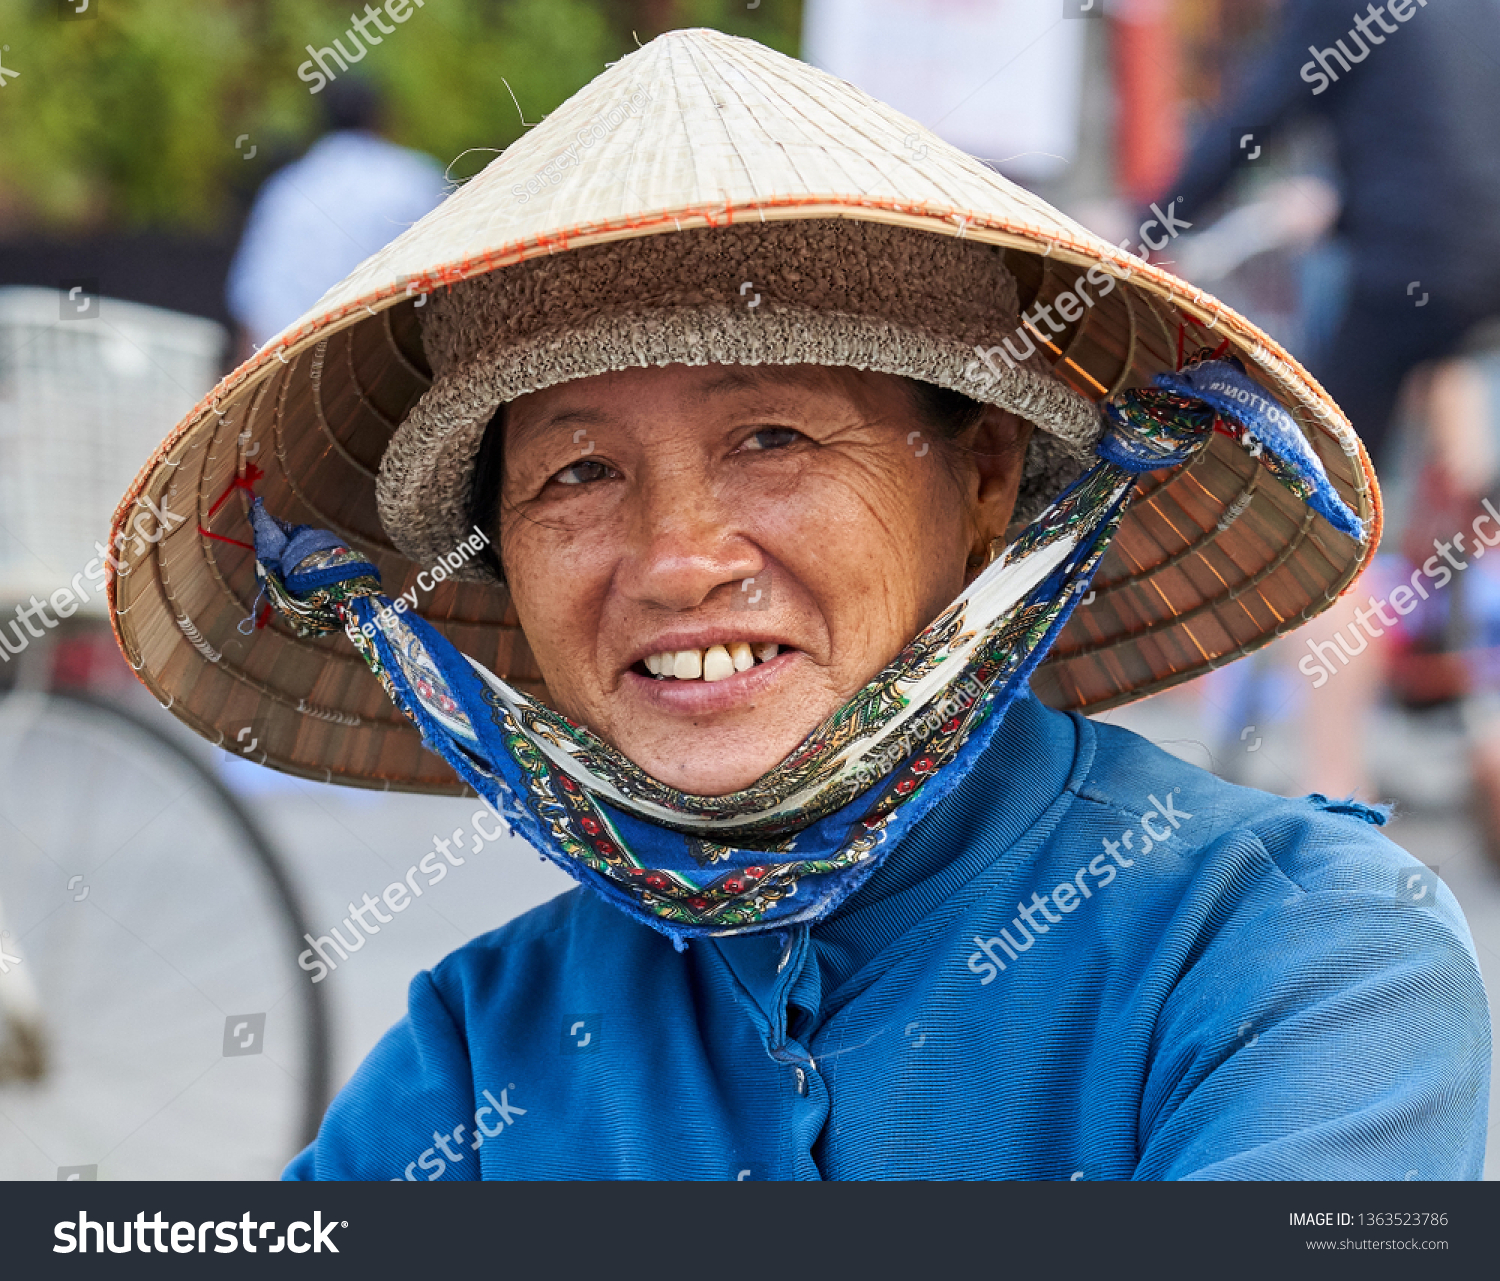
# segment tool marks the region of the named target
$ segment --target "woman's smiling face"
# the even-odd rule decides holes
[[[506,408],[499,548],[519,617],[555,705],[665,784],[695,795],[722,795],[747,787],[790,753],[812,729],[860,689],[958,594],[973,563],[1010,520],[1028,428],[1012,416],[988,407],[980,423],[951,446],[920,415],[909,384],[889,375],[815,366],[673,366],[623,371],[571,382],[519,398]]]

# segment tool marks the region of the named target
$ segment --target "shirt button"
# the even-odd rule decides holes
[[[807,1077],[803,1068],[799,1067],[795,1069],[797,1088],[799,1095],[806,1096],[808,1092],[807,1081]]]

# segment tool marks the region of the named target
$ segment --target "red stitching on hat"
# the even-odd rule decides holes
[[[199,534],[210,539],[231,544],[253,551],[255,550],[252,544],[230,537],[214,533],[199,523],[198,528]]]
[[[265,476],[265,472],[253,462],[247,462],[244,474],[233,479],[220,497],[209,509],[207,518],[212,519],[217,513],[235,489],[243,489],[254,497],[253,484]]]
[[[254,497],[253,484],[265,476],[265,472],[253,462],[247,461],[244,474],[235,477],[208,511],[207,518],[211,520],[236,489],[242,489]],[[228,536],[213,533],[201,523],[197,526],[199,534],[207,538],[241,547],[254,552],[254,545]]]

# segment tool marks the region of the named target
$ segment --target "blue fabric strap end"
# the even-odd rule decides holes
[[[277,519],[265,509],[263,499],[256,495],[253,499],[249,516],[252,527],[256,558],[263,565],[280,573],[282,555],[293,527]]]
[[[1171,451],[1163,449],[1158,443],[1141,438],[1116,406],[1106,403],[1103,409],[1114,429],[1106,432],[1096,447],[1096,453],[1099,458],[1133,475],[1139,475],[1165,468],[1178,466],[1189,461],[1201,446],[1202,440],[1195,442],[1189,447]]]
[[[1364,523],[1343,501],[1333,487],[1322,464],[1293,418],[1268,390],[1248,376],[1237,364],[1226,360],[1206,361],[1177,372],[1156,375],[1155,386],[1195,398],[1212,407],[1219,415],[1247,430],[1257,443],[1300,478],[1309,488],[1306,505],[1323,517],[1335,529],[1360,543],[1364,540]]]
[[[294,595],[316,590],[355,577],[369,576],[379,579],[378,568],[363,559],[303,573],[297,573],[297,567],[316,552],[348,547],[347,542],[332,532],[305,525],[293,526],[274,517],[265,509],[261,497],[253,500],[250,514],[257,560],[269,571],[277,574]]]

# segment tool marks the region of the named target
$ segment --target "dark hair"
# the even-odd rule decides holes
[[[322,95],[321,104],[325,126],[329,131],[360,130],[377,133],[382,123],[384,103],[380,92],[369,80],[345,75],[327,86]]]
[[[494,537],[479,554],[479,559],[504,583],[504,570],[498,551],[498,513],[503,470],[503,444],[506,405],[502,404],[495,412],[486,428],[477,455],[471,482],[467,515],[470,524]],[[935,430],[943,441],[956,439],[979,422],[984,412],[984,404],[956,391],[911,378],[903,378],[919,417]]]
[[[502,403],[496,410],[486,428],[477,453],[471,481],[467,512],[469,523],[491,537],[477,558],[503,583],[506,579],[498,550],[498,520],[501,484],[503,477],[503,448],[506,404]]]
[[[984,414],[985,405],[962,393],[930,383],[903,377],[919,415],[946,440],[955,439],[976,425]]]

